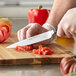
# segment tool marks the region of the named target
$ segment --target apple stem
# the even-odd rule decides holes
[[[42,7],[42,5],[40,5],[39,4],[38,9],[41,9]]]

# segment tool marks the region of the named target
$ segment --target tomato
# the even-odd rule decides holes
[[[9,37],[10,33],[8,29],[7,30],[7,25],[1,25],[0,28],[0,42],[3,42],[4,41]]]
[[[42,47],[40,44],[39,49],[34,49],[33,52],[34,54],[43,55],[49,55],[53,54],[53,51],[49,50],[51,49],[47,47]]]
[[[63,76],[69,73],[76,72],[76,58],[74,57],[68,57],[64,58],[61,60],[60,67],[61,72]]]
[[[12,25],[11,21],[7,18],[0,18],[0,42],[5,42],[3,41],[7,40],[11,33]]]
[[[38,51],[38,49],[33,49],[33,53],[36,54],[38,54],[39,49]]]
[[[43,51],[39,50],[38,53],[38,55],[43,55]]]
[[[33,45],[30,45],[26,46],[16,46],[16,50],[21,51],[26,51],[33,50],[34,49]]]
[[[50,55],[54,52],[53,51],[49,51],[45,50],[47,51],[43,52],[43,55]]]

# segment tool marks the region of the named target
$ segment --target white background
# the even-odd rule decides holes
[[[51,8],[53,1],[54,0],[0,0],[0,16],[5,17],[23,17],[21,18],[25,17],[23,18],[27,17],[27,13],[29,9],[33,8],[37,8],[39,4],[42,4],[44,8],[46,8],[51,9]],[[15,5],[18,4],[20,5]]]

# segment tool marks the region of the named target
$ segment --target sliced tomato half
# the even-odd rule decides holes
[[[0,25],[0,42],[4,42],[10,35],[11,30],[10,32],[9,30],[9,27],[6,25]]]
[[[4,40],[4,38],[2,30],[0,30],[0,42],[3,42]]]

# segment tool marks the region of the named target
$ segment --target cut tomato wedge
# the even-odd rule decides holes
[[[16,46],[16,50],[21,51],[26,51],[33,50],[34,49],[33,45],[30,45],[26,46]]]

